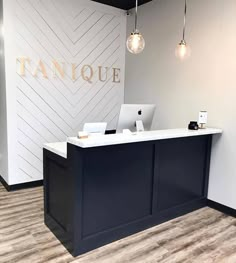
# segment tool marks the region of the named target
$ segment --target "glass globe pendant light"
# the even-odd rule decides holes
[[[187,44],[185,40],[186,21],[187,7],[187,0],[185,0],[185,4],[184,17],[183,36],[183,38],[177,46],[175,52],[176,57],[180,59],[180,60],[184,60],[190,57],[191,53],[191,49],[190,48]]]
[[[140,33],[138,29],[137,28],[137,22],[138,4],[138,0],[136,0],[135,20],[135,28],[134,30],[128,38],[127,41],[127,48],[130,53],[134,54],[138,54],[142,52],[144,50],[145,46],[145,41],[143,37]]]

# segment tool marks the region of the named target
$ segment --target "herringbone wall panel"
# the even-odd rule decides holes
[[[125,35],[126,19],[123,13],[117,9],[104,6],[90,1],[70,0],[16,0],[16,30],[17,56],[30,57],[30,63],[26,63],[26,69],[25,76],[21,76],[17,67],[17,108],[18,144],[17,148],[18,164],[18,176],[21,182],[39,180],[43,178],[43,161],[42,148],[44,143],[48,142],[65,141],[67,136],[75,136],[85,122],[92,122],[103,121],[108,122],[108,129],[115,129],[120,106],[123,102],[124,86]],[[52,59],[64,63],[65,77],[53,76]],[[94,71],[94,75],[90,83],[84,80],[80,73],[83,65],[91,65]],[[98,66],[110,67],[106,82],[99,81],[98,74]],[[47,79],[43,77],[42,72],[38,72],[35,78],[32,73],[37,66],[39,60],[43,61],[48,75]],[[120,83],[113,83],[111,67],[121,68]],[[71,63],[76,63],[76,80],[72,79]],[[106,77],[104,69],[102,78]]]

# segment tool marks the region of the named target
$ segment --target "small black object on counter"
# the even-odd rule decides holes
[[[195,121],[191,121],[189,125],[188,124],[188,129],[191,130],[198,130],[199,128],[198,123]]]

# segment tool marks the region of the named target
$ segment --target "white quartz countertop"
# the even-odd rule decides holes
[[[44,148],[64,158],[67,158],[67,142],[57,142],[55,143],[48,143],[44,144]]]
[[[86,148],[106,146],[111,145],[131,143],[158,140],[177,138],[196,136],[215,134],[221,134],[223,130],[215,128],[208,128],[195,131],[191,131],[187,129],[175,129],[163,130],[149,131],[143,132],[136,134],[122,134],[100,135],[92,136],[86,139],[79,139],[75,137],[71,137],[67,139],[67,142],[49,143],[44,145],[44,148],[54,153],[59,155],[64,158],[67,158],[67,143],[75,145],[82,148]]]
[[[68,143],[73,144],[82,148],[87,148],[112,145],[118,144],[122,144],[140,142],[166,139],[196,136],[214,134],[218,134],[222,133],[222,129],[208,128],[196,131],[191,131],[187,129],[174,129],[164,130],[148,131],[139,133],[131,134],[120,134],[102,135],[92,136],[87,139],[79,139],[75,137],[68,138]]]

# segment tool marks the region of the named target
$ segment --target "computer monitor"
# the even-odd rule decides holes
[[[148,131],[149,129],[150,131],[151,127],[156,107],[155,105],[129,104],[123,104],[121,107],[118,123],[117,128],[117,133],[121,133],[124,129],[128,129],[133,132],[137,131],[136,130],[136,121],[142,120],[141,121],[143,122],[144,130]]]

